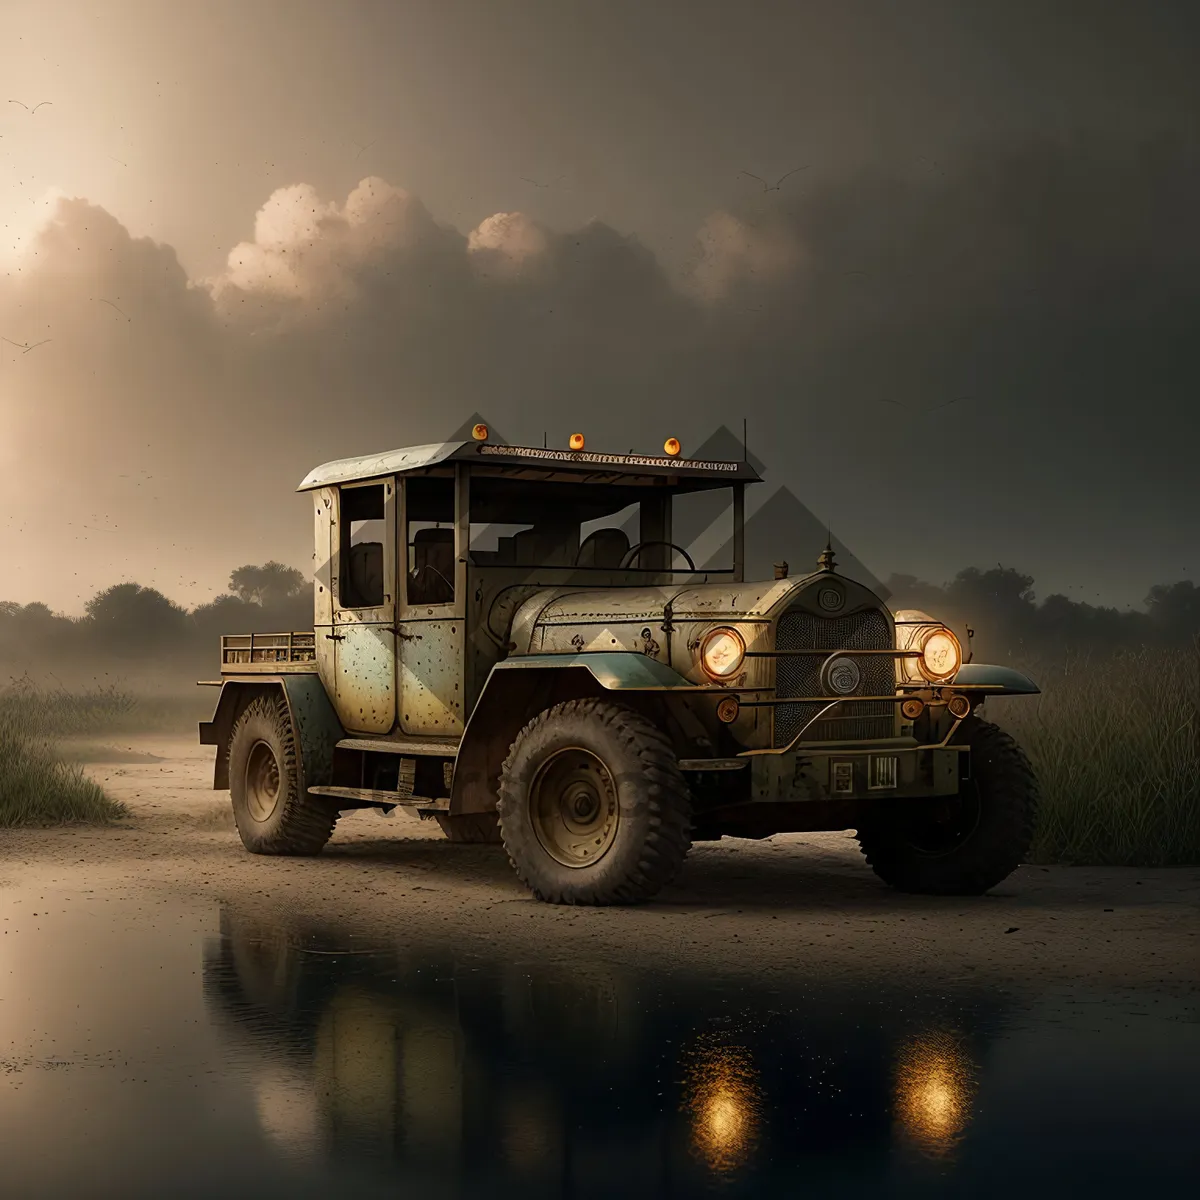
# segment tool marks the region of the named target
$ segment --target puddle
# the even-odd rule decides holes
[[[766,969],[758,983],[659,973],[649,947],[644,970],[580,961],[488,959],[407,943],[401,929],[388,943],[336,927],[224,908],[178,906],[150,893],[7,891],[0,892],[0,1126],[5,1139],[5,1195],[34,1197],[272,1196],[554,1197],[837,1196],[1107,1196],[1180,1192],[1196,1177],[1200,1028],[1195,1012],[1168,998],[1066,991],[1030,998],[932,980],[927,988],[828,989],[819,978],[778,980]]]

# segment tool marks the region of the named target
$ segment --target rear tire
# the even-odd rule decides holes
[[[260,696],[251,701],[236,722],[231,737],[229,755],[230,790],[235,823],[244,846],[250,853],[300,856],[317,854],[329,839],[339,814],[337,810],[307,794],[288,707],[282,697]]]
[[[970,717],[963,725],[971,753],[971,778],[961,785],[957,812],[948,821],[908,818],[900,811],[891,824],[858,831],[859,846],[876,875],[898,890],[914,893],[950,895],[980,895],[1001,882],[1021,864],[1030,846],[1039,798],[1036,779],[1027,757],[1010,735],[989,722]]]
[[[563,702],[539,714],[519,733],[502,768],[498,809],[502,840],[517,875],[536,897],[550,903],[604,905],[636,903],[650,898],[675,877],[690,847],[690,796],[671,743],[648,719],[633,711],[597,698]]]

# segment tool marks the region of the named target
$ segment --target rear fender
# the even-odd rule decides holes
[[[295,732],[302,776],[306,786],[329,784],[332,778],[332,753],[337,741],[345,734],[318,676],[290,674],[277,676],[257,676],[251,679],[229,679],[224,681],[212,720],[199,724],[199,743],[218,747],[214,769],[214,790],[225,790],[229,788],[228,760],[230,735],[239,716],[256,697],[283,695]]]
[[[517,656],[496,664],[491,670],[479,700],[466,725],[455,764],[450,803],[450,815],[487,812],[495,810],[501,770],[510,748],[523,726],[538,713],[562,701],[608,695],[661,720],[663,694],[677,688],[690,691],[693,685],[668,666],[634,652]]]

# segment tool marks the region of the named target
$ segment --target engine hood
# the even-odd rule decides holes
[[[882,603],[865,588],[830,572],[817,572],[807,576],[778,580],[738,583],[730,582],[677,584],[639,588],[604,588],[554,587],[542,589],[525,598],[515,612],[511,627],[512,654],[614,650],[631,650],[654,654],[649,645],[661,640],[667,612],[676,628],[726,622],[769,624],[792,600],[821,580],[835,579],[853,605]]]

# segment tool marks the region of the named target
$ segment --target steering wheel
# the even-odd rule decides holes
[[[425,563],[410,573],[410,580],[412,584],[424,583],[423,577],[426,572],[432,573],[446,588],[452,598],[454,589],[453,585],[433,564]],[[417,603],[434,603],[436,602],[425,600]]]
[[[696,567],[694,561],[686,549],[670,541],[655,539],[640,541],[631,547],[621,560],[620,569],[624,570],[631,566],[633,562],[644,548],[657,545],[666,546],[676,551],[686,560],[689,570],[696,572]]]
[[[584,550],[592,543],[599,540],[606,533],[615,532],[609,528],[604,530],[595,530],[586,536],[580,545],[573,560],[573,565],[578,566],[583,555]],[[628,547],[628,543],[627,539],[623,539]]]

